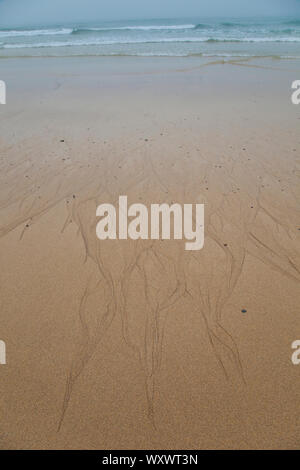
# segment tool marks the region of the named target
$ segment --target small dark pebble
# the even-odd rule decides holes
[[[26,224],[26,228],[30,227],[29,226],[29,224]]]
[[[242,309],[241,312],[243,313],[247,313],[247,310],[246,309]]]
[[[63,139],[61,139],[60,142],[65,142],[65,140]]]
[[[145,142],[148,142],[148,139],[145,139]]]
[[[227,247],[229,245],[226,243],[225,242],[224,247]]]
[[[73,195],[73,199],[75,199],[75,195]]]

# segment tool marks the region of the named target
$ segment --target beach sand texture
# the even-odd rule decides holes
[[[238,59],[228,61],[196,58],[74,58],[1,59],[1,78],[7,82],[7,105],[0,107],[0,261],[0,338],[6,341],[8,365],[0,366],[0,444],[2,449],[148,449],[300,448],[300,367],[291,363],[291,343],[300,337],[300,229],[299,204],[300,106],[291,105],[291,82],[300,78],[299,62],[290,60]],[[202,251],[185,252],[184,241],[99,241],[96,236],[96,206],[105,202],[116,205],[120,195],[127,195],[129,203],[205,203],[205,245]]]

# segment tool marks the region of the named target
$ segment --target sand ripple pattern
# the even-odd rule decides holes
[[[194,135],[186,130],[180,146],[176,137],[176,129],[171,129],[166,136],[162,134],[138,140],[128,139],[123,141],[97,142],[90,139],[85,147],[77,141],[58,142],[53,144],[52,154],[46,153],[35,159],[32,141],[25,141],[20,144],[21,159],[14,160],[11,154],[12,148],[2,146],[0,198],[0,236],[5,237],[17,230],[21,244],[24,237],[30,237],[30,231],[50,210],[65,204],[65,221],[58,220],[57,229],[61,231],[61,237],[68,237],[70,225],[75,226],[82,243],[76,247],[84,250],[84,263],[91,265],[91,276],[83,291],[76,315],[80,324],[80,346],[73,358],[70,370],[66,371],[66,383],[58,425],[60,431],[67,416],[76,382],[118,315],[122,323],[122,338],[137,360],[143,373],[145,395],[149,419],[155,428],[155,397],[159,390],[159,375],[162,362],[168,353],[164,348],[164,334],[175,308],[185,315],[194,310],[202,318],[205,331],[221,372],[228,380],[235,379],[247,384],[237,338],[224,327],[223,314],[242,275],[246,258],[251,257],[259,266],[261,262],[297,284],[300,280],[299,209],[299,165],[298,152],[291,149],[288,161],[281,158],[282,148],[270,160],[259,147],[233,148],[225,143],[222,153],[211,147],[210,154],[204,153],[200,142],[194,142]],[[142,202],[147,205],[156,202],[205,203],[205,248],[198,252],[186,252],[181,241],[112,241],[100,242],[96,237],[96,206],[104,202],[116,204],[120,194],[128,195],[129,202]]]

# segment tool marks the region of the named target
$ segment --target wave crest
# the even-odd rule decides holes
[[[0,37],[22,37],[26,37],[41,36],[45,35],[49,36],[56,35],[65,35],[72,34],[73,30],[72,28],[63,28],[59,29],[53,29],[31,30],[1,30],[0,33]]]

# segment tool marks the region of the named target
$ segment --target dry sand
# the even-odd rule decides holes
[[[0,107],[0,237],[0,289],[1,301],[0,338],[7,343],[7,365],[0,367],[0,443],[2,449],[151,449],[300,448],[300,367],[291,363],[291,343],[300,337],[300,231],[299,202],[300,106],[291,105],[291,82],[300,78],[298,62],[274,60],[238,61],[227,63],[189,58],[164,59],[138,58],[51,58],[45,59],[1,59],[0,74],[7,84],[8,104]],[[186,252],[182,241],[99,241],[95,234],[97,205],[107,201],[115,204],[124,193],[130,202],[157,203],[205,203],[205,248],[198,252]]]

